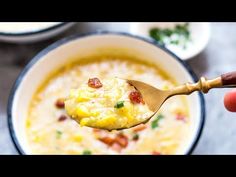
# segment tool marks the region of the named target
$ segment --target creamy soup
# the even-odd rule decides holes
[[[118,131],[114,130],[110,132],[109,131],[81,126],[74,120],[69,117],[65,110],[64,100],[69,94],[71,89],[75,89],[79,87],[90,78],[103,78],[114,77],[131,79],[143,81],[160,89],[169,89],[176,85],[175,81],[157,67],[151,64],[142,62],[135,59],[125,58],[106,57],[99,58],[95,57],[79,62],[70,63],[60,68],[48,77],[36,92],[32,99],[28,114],[26,121],[26,130],[28,142],[31,150],[33,154],[152,154],[156,155],[173,154],[179,154],[183,153],[183,149],[190,140],[191,130],[190,131],[191,120],[189,117],[189,110],[187,101],[185,96],[177,96],[169,99],[165,103],[154,117],[147,123],[128,129]]]

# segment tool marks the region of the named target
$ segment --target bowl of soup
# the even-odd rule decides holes
[[[16,147],[20,154],[76,154],[80,155],[99,154],[137,154],[158,155],[181,154],[190,154],[193,150],[201,134],[204,122],[205,112],[205,106],[204,99],[201,93],[194,93],[188,96],[176,96],[166,101],[158,112],[152,118],[148,123],[139,125],[128,129],[110,131],[83,126],[79,124],[74,120],[70,118],[65,110],[64,100],[69,95],[71,90],[77,88],[92,78],[98,78],[102,80],[105,78],[124,78],[142,81],[161,89],[167,90],[186,82],[195,82],[196,78],[190,67],[171,52],[152,41],[136,36],[124,33],[104,32],[98,32],[82,35],[77,35],[65,38],[51,45],[35,56],[19,75],[13,87],[9,98],[8,107],[8,119],[9,127],[12,139]],[[114,109],[124,107],[123,111],[127,116],[134,114],[131,109],[122,103],[118,103]],[[84,110],[81,106],[76,113],[85,115],[91,113],[95,107],[91,101],[91,110]],[[80,99],[86,98],[86,94],[82,93]],[[103,122],[104,124],[109,125],[109,122]]]

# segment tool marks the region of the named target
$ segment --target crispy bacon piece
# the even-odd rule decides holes
[[[128,137],[125,135],[121,133],[115,136],[117,137],[113,138],[112,138],[108,136],[106,136],[98,138],[98,140],[99,140],[107,145],[112,149],[118,152],[120,152],[123,148],[127,147],[128,143]]]
[[[124,148],[127,147],[128,143],[128,137],[123,134],[118,134],[115,138],[115,142],[119,144],[120,146]]]
[[[140,92],[136,90],[137,91],[134,91],[130,92],[129,97],[130,101],[134,104],[136,103],[140,103],[145,104],[145,103]]]
[[[57,99],[57,101],[55,102],[55,106],[60,109],[64,108],[65,107],[64,100],[63,98],[61,98]]]
[[[97,78],[90,78],[88,81],[88,86],[92,88],[99,88],[103,86],[99,79]]]
[[[67,118],[67,116],[65,115],[61,115],[58,119],[59,122],[65,121]]]
[[[146,124],[141,124],[139,125],[138,125],[135,127],[133,129],[134,132],[138,132],[143,130],[147,128]]]
[[[108,146],[112,146],[110,145],[114,144],[115,140],[114,142],[114,139],[107,136],[105,137],[103,137],[99,138],[100,141],[108,145]]]

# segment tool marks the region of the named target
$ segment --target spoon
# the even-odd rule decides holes
[[[203,93],[207,93],[210,89],[215,88],[225,88],[236,87],[236,71],[228,73],[224,74],[221,75],[221,76],[214,79],[208,80],[206,78],[202,77],[200,79],[197,83],[186,83],[182,85],[176,87],[170,90],[161,90],[143,82],[134,80],[127,80],[128,83],[132,85],[141,93],[143,98],[145,102],[148,106],[150,110],[154,112],[154,114],[150,117],[143,121],[141,124],[148,122],[155,114],[160,108],[165,101],[169,98],[176,95],[188,95],[195,91],[202,91]]]

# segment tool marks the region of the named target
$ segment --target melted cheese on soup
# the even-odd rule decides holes
[[[145,82],[161,89],[171,89],[175,84],[173,80],[165,74],[157,67],[150,64],[124,58],[121,59],[112,57],[99,60],[97,58],[91,59],[86,62],[71,63],[61,68],[47,79],[33,96],[26,121],[26,131],[29,145],[33,154],[153,154],[157,155],[162,154],[181,154],[183,149],[190,140],[191,130],[190,131],[191,120],[188,114],[188,105],[185,96],[178,96],[168,99],[156,115],[146,124],[142,124],[132,128],[119,131],[109,131],[86,127],[82,127],[75,121],[68,116],[64,108],[64,101],[71,89],[79,88],[87,79],[96,77],[101,78],[117,77],[144,81]]]

